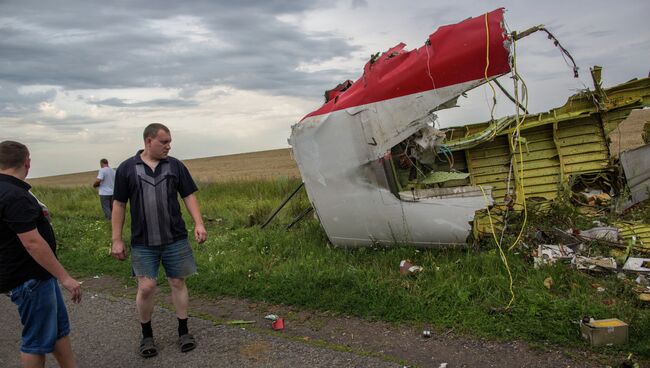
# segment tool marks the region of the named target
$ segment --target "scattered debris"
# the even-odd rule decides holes
[[[630,192],[630,196],[628,201],[619,205],[619,209],[626,209],[649,198],[650,188],[650,143],[641,147],[621,153],[620,159]]]
[[[584,318],[580,324],[580,328],[582,337],[590,342],[592,346],[605,346],[627,344],[628,340],[628,325],[624,322],[616,318],[599,320],[595,320],[589,317],[586,323]]]
[[[422,335],[423,338],[430,338],[431,336],[431,331],[429,330],[423,330]]]
[[[271,326],[272,329],[277,331],[285,329],[284,328],[284,322],[283,318],[278,316],[278,315],[273,314],[269,314],[264,317],[266,319],[272,321]]]
[[[650,273],[650,258],[643,258],[629,257],[623,266],[623,270],[637,272],[646,273]]]
[[[252,324],[256,323],[256,321],[250,320],[229,320],[231,321],[226,321],[225,324],[232,325],[237,325]]]
[[[595,205],[604,206],[608,206],[611,201],[611,196],[600,189],[588,188],[578,194],[581,195],[582,199],[581,203],[585,204],[589,206],[597,206]]]
[[[591,286],[592,288],[596,289],[597,292],[604,292],[606,289],[599,284],[597,283],[592,283]]]
[[[416,274],[422,271],[423,271],[423,267],[415,265],[414,265],[409,261],[411,260],[402,260],[400,263],[400,273],[403,275],[409,275]]]
[[[634,110],[650,106],[650,78],[639,78],[608,88],[602,88],[600,66],[590,69],[594,86],[570,96],[566,104],[542,113],[528,115],[518,99],[509,98],[518,107],[517,114],[453,127],[438,121],[439,111],[455,108],[460,97],[486,83],[499,85],[497,79],[513,78],[516,91],[520,78],[513,63],[514,41],[537,31],[550,32],[541,26],[512,34],[505,26],[504,9],[500,9],[439,28],[419,48],[408,50],[402,42],[383,53],[377,53],[367,62],[356,81],[345,81],[326,93],[326,102],[292,126],[289,142],[309,199],[320,223],[332,244],[347,247],[367,247],[400,244],[434,248],[460,245],[493,234],[501,224],[507,225],[508,213],[519,212],[526,200],[533,196],[547,203],[557,198],[564,188],[575,188],[577,201],[599,211],[620,196],[620,187],[613,185],[616,173],[607,144],[611,132]],[[572,59],[556,38],[551,36],[553,43]]]
[[[618,236],[619,232],[618,228],[614,227],[595,227],[587,230],[583,230],[573,229],[566,232],[571,232],[581,238],[589,240],[597,240],[611,242],[618,242]]]
[[[547,277],[544,281],[544,286],[548,289],[550,290],[553,285],[553,281],[552,277]]]
[[[534,256],[534,267],[537,268],[544,264],[552,264],[556,262],[567,263],[572,263],[575,256],[574,251],[570,248],[566,246],[560,245],[544,244],[540,244],[537,249],[537,253]]]
[[[282,317],[280,317],[276,319],[278,320],[273,321],[271,325],[272,329],[276,331],[279,331],[284,329],[284,321]]]
[[[625,361],[621,364],[621,368],[640,368],[640,367],[639,363],[635,360],[633,358],[633,354],[631,353],[629,353]]]
[[[583,270],[595,272],[599,272],[616,271],[617,267],[616,260],[612,257],[593,257],[575,256],[575,263],[577,270]]]

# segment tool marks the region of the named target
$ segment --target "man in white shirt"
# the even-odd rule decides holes
[[[99,188],[99,196],[102,209],[107,220],[111,220],[113,196],[115,174],[112,168],[110,168],[107,159],[104,158],[100,160],[100,169],[93,185],[93,187]]]

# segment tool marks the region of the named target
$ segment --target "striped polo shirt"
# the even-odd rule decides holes
[[[178,196],[184,198],[198,190],[189,172],[183,163],[177,159],[170,157],[161,160],[153,171],[139,156],[144,151],[140,150],[136,154],[119,165],[116,172],[113,199],[125,203],[130,202],[131,226],[131,246],[164,246],[188,237],[187,231],[182,216]]]

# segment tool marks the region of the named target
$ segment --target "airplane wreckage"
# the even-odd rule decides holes
[[[364,66],[363,75],[355,82],[348,81],[326,93],[326,103],[293,126],[289,141],[311,205],[330,241],[335,245],[353,247],[402,243],[422,247],[463,245],[494,230],[497,217],[509,210],[523,212],[527,202],[537,199],[547,202],[556,198],[561,191],[583,183],[604,183],[608,192],[619,190],[611,185],[620,174],[609,152],[608,136],[631,111],[650,106],[650,78],[637,79],[606,89],[601,87],[599,66],[591,70],[594,87],[572,95],[564,106],[536,114],[528,114],[515,84],[515,98],[503,91],[516,105],[517,114],[480,123],[448,128],[434,128],[435,111],[456,107],[457,99],[466,92],[487,83],[493,88],[499,77],[508,76],[519,82],[513,50],[518,40],[536,31],[544,31],[572,62],[571,56],[542,25],[520,33],[506,31],[503,8],[483,15],[440,28],[430,36],[422,47],[407,52],[402,43],[381,54],[374,55]]]

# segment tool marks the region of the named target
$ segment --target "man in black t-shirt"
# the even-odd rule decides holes
[[[60,366],[68,368],[76,366],[69,337],[70,330],[68,317],[57,280],[71,293],[73,302],[78,303],[81,299],[81,290],[79,282],[72,278],[56,258],[56,243],[47,208],[29,192],[31,187],[24,181],[30,168],[29,151],[25,145],[12,141],[2,141],[0,145],[0,292],[9,294],[12,300],[17,306],[23,326],[21,349],[21,362],[23,367],[44,367],[46,354],[53,353]]]
[[[134,156],[120,164],[116,172],[113,197],[112,228],[112,256],[120,261],[126,259],[126,249],[122,236],[122,229],[124,224],[126,203],[130,201],[131,227],[131,250],[132,272],[138,282],[136,305],[142,329],[142,337],[139,348],[140,355],[146,358],[157,355],[158,351],[154,341],[151,322],[154,306],[154,296],[159,265],[162,263],[171,288],[171,294],[178,321],[178,344],[182,352],[187,352],[196,348],[196,341],[187,328],[189,298],[185,279],[196,272],[196,265],[188,239],[188,234],[181,213],[178,197],[180,195],[195,224],[194,235],[196,242],[203,243],[206,239],[207,235],[194,192],[198,190],[187,169],[182,162],[168,155],[172,138],[169,129],[161,124],[151,124],[144,129],[144,149],[137,152]]]

